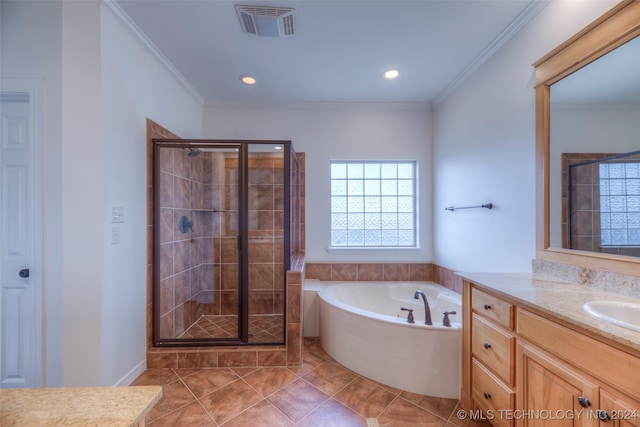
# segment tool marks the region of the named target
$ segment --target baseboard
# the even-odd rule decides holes
[[[114,386],[128,386],[137,378],[147,369],[146,363],[146,359],[144,359],[117,382]]]

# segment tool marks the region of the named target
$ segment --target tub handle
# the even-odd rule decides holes
[[[413,309],[409,308],[406,308],[402,307],[401,310],[406,311],[408,311],[408,315],[407,320],[408,323],[415,323],[414,317],[413,314]]]
[[[451,315],[457,314],[456,311],[452,311],[448,312],[444,312],[443,325],[443,326],[448,327],[452,326],[451,325],[450,320],[448,316]]]

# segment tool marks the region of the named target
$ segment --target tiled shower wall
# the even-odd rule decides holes
[[[284,207],[284,188],[283,159],[263,153],[250,153],[248,181],[249,186],[248,191],[249,209],[248,213],[249,227],[249,314],[282,314],[284,307],[284,269],[283,265],[284,235],[283,221]],[[237,288],[237,266],[230,267],[223,259],[222,287],[223,291],[222,312],[233,312],[237,307],[237,291],[231,291]],[[222,228],[227,231],[216,239],[216,246],[229,248],[226,252],[235,251],[237,231],[236,221],[223,223]],[[226,177],[237,174],[237,159],[226,159],[223,170]],[[232,200],[237,189],[227,186],[224,200]],[[236,209],[238,201],[229,203]]]
[[[211,206],[214,195],[220,191],[212,183],[212,157],[207,154],[194,157],[187,156],[187,150],[178,148],[162,148],[160,152],[159,206],[160,248],[160,333],[163,338],[177,338],[196,320],[203,314],[220,314],[220,289],[219,270],[214,265],[214,257],[213,238],[218,232]],[[182,217],[192,222],[192,229],[183,233],[179,226]]]

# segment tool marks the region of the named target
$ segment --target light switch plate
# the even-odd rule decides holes
[[[119,244],[120,242],[120,227],[118,226],[112,226],[111,233],[111,244]]]
[[[114,223],[124,223],[124,214],[125,216],[124,207],[122,206],[112,206],[112,213],[111,222]]]

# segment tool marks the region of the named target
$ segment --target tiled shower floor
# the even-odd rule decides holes
[[[305,339],[302,367],[173,369],[148,369],[131,385],[146,385],[157,384],[163,386],[163,396],[146,418],[148,427],[181,426],[230,426],[252,427],[307,426],[346,427],[355,426],[412,427],[418,426],[441,427],[489,427],[489,423],[476,423],[457,417],[458,401],[454,399],[435,398],[407,392],[377,383],[348,370],[332,359],[321,347],[317,339]]]
[[[178,338],[229,338],[236,337],[238,333],[238,329],[237,316],[229,315],[203,315],[188,329]],[[274,343],[283,341],[284,321],[283,315],[249,315],[249,342],[258,343]]]

